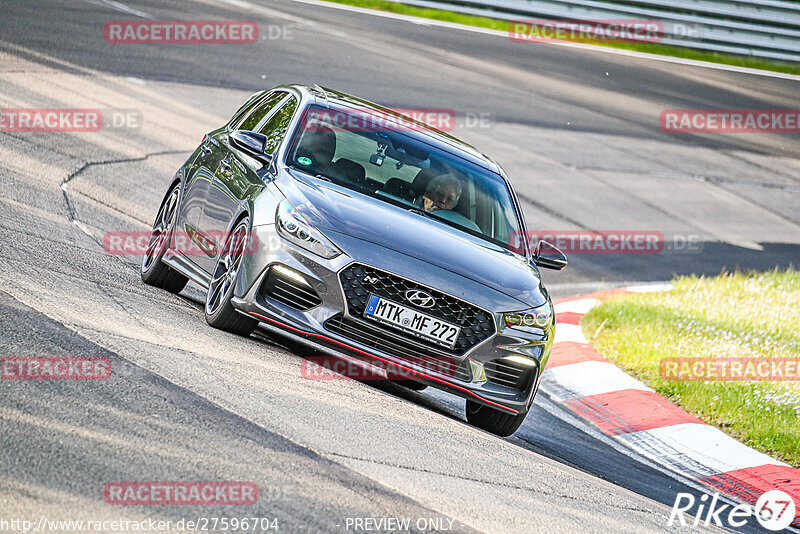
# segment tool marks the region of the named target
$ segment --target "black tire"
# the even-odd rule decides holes
[[[188,282],[188,278],[162,262],[163,255],[167,248],[174,229],[180,204],[181,190],[180,183],[176,183],[170,189],[163,200],[156,217],[147,250],[140,266],[141,281],[149,285],[160,288],[175,294],[180,293]]]
[[[249,219],[245,217],[238,222],[228,237],[222,252],[218,258],[207,293],[205,307],[205,316],[208,324],[215,328],[239,335],[249,336],[258,325],[258,321],[242,314],[235,310],[231,303],[238,274],[249,234]]]
[[[506,437],[512,435],[519,427],[525,419],[527,413],[515,415],[497,410],[483,404],[468,400],[466,402],[466,417],[468,422],[477,427],[502,437]]]

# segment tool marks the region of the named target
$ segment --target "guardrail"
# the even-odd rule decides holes
[[[658,20],[663,26],[663,37],[658,41],[664,44],[788,61],[800,62],[800,3],[775,0],[636,0],[630,1],[572,0],[395,0],[413,6],[443,9],[468,14],[511,20],[532,18],[576,21],[629,20]]]

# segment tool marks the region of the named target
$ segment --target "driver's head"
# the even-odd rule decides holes
[[[428,185],[423,196],[423,208],[428,212],[439,210],[452,210],[458,202],[462,192],[462,183],[452,174],[445,174],[433,178]]]
[[[330,127],[323,125],[316,125],[309,128],[303,135],[296,152],[296,158],[305,157],[310,159],[314,167],[318,170],[327,169],[331,164],[335,154],[337,141],[335,132]]]

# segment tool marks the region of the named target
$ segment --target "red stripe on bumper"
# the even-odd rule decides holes
[[[441,379],[428,375],[394,362],[379,357],[318,333],[304,331],[278,321],[253,312],[248,312],[252,315],[260,319],[274,324],[302,335],[319,338],[372,358],[415,374],[426,379],[435,381],[464,392],[486,403],[515,414],[520,414],[517,410],[504,406],[484,398],[471,391]]]

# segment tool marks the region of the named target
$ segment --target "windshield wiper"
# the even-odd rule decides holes
[[[417,207],[407,207],[406,209],[410,212],[421,216],[428,217],[436,219],[439,219],[437,218],[432,216],[428,213],[421,209]]]

